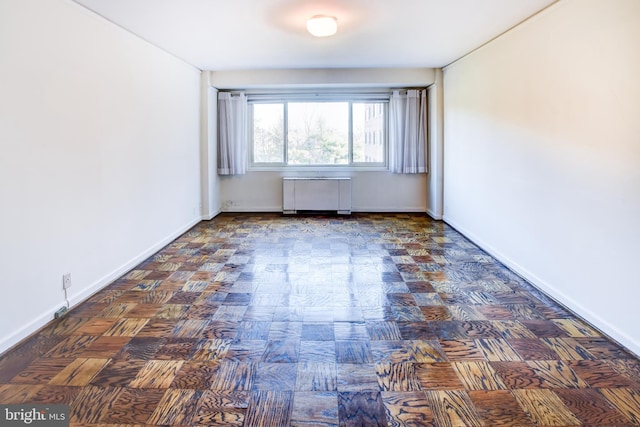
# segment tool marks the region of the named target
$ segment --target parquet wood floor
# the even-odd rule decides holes
[[[349,217],[313,216],[283,217],[277,214],[223,214],[208,222],[201,223],[146,261],[0,358],[0,403],[60,403],[70,405],[71,425],[89,425],[347,426],[640,426],[640,360],[527,284],[445,224],[417,214],[355,214]]]

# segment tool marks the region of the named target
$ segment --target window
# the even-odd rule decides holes
[[[381,167],[386,165],[387,151],[386,137],[388,100],[335,100],[309,101],[305,99],[277,100],[258,99],[250,100],[249,108],[251,144],[251,165],[255,167],[360,166],[374,166]]]
[[[284,143],[284,109],[282,104],[253,104],[253,163],[284,163],[285,158]]]

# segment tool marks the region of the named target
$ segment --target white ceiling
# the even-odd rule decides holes
[[[293,68],[442,67],[461,57],[556,1],[552,0],[74,0],[100,15],[202,70],[219,70]],[[337,16],[339,28],[337,36],[316,39],[305,31],[306,20],[317,13]]]

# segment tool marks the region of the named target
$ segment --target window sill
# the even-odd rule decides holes
[[[332,172],[336,173],[351,172],[388,172],[389,168],[386,166],[250,166],[247,172],[296,172],[319,173],[323,173]]]

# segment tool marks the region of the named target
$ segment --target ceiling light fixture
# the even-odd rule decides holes
[[[307,22],[307,28],[310,34],[317,37],[324,37],[334,35],[337,31],[337,20],[334,16],[317,15],[310,18]]]

